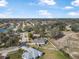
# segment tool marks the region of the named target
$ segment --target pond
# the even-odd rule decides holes
[[[7,32],[7,30],[2,28],[0,28],[0,32]]]

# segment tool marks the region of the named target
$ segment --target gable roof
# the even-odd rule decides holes
[[[33,43],[40,44],[46,44],[44,43],[48,40],[45,38],[36,38],[38,39],[35,39],[34,38]]]
[[[35,59],[37,57],[42,56],[43,53],[35,49],[30,47],[31,48],[27,48],[25,52],[22,54],[22,58],[25,59]]]
[[[0,59],[5,59],[5,57],[4,56],[0,56]]]

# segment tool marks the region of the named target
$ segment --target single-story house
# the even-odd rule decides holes
[[[71,31],[71,25],[67,25],[66,28],[67,31]]]
[[[37,38],[33,40],[33,44],[38,45],[43,45],[47,43],[48,42],[47,38]]]
[[[30,48],[25,48],[24,47],[22,48],[27,51],[24,51],[23,55],[22,53],[22,59],[36,59],[38,57],[42,56],[44,54],[42,52],[36,49],[29,47]]]
[[[34,37],[40,37],[40,34],[33,34]]]
[[[0,59],[7,59],[7,55],[4,53],[5,54],[0,54]]]
[[[5,59],[5,57],[4,56],[0,56],[0,59]]]

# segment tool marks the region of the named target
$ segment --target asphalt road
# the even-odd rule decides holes
[[[20,48],[16,46],[17,47],[14,47],[4,48],[0,50],[0,53],[5,56],[10,52],[16,51],[16,50],[20,49]]]

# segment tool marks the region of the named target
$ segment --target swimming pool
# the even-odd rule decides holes
[[[7,32],[7,30],[2,28],[0,28],[0,32]]]

